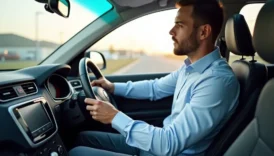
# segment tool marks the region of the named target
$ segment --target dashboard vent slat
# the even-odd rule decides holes
[[[36,93],[37,91],[37,89],[34,83],[25,83],[27,84],[23,84],[21,85],[25,93],[28,94]]]
[[[13,87],[8,87],[6,88],[1,88],[0,91],[0,100],[4,101],[7,100],[18,97],[18,96]]]

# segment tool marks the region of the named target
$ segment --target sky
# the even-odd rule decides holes
[[[164,11],[145,16],[133,21],[132,21],[113,31],[100,41],[95,44],[93,48],[104,49],[108,49],[109,47],[105,45],[112,45],[116,49],[123,49],[128,48],[134,49],[137,51],[143,51],[149,53],[153,53],[157,52],[168,53],[172,52],[173,48],[173,42],[169,33],[170,29],[174,26],[174,22],[177,10],[173,9],[173,10]]]
[[[36,30],[35,20],[38,16],[38,39],[53,42],[60,44],[66,41],[92,21],[98,17],[95,14],[75,3],[71,0],[71,13],[69,18],[64,18],[56,14],[52,14],[45,11],[43,4],[38,3],[33,0],[0,0],[0,33],[11,33],[23,36],[35,40],[36,36],[35,30]],[[97,43],[92,47],[93,49],[104,50],[108,50],[111,45],[115,49],[131,49],[137,51],[143,51],[149,53],[170,53],[173,49],[173,43],[169,31],[173,26],[177,10],[173,9],[174,10],[165,11],[158,13],[151,14],[128,23],[112,32]],[[245,16],[252,33],[256,15],[261,6],[251,5],[245,8],[240,12],[246,15],[251,15],[249,16]],[[39,15],[35,14],[39,11]]]
[[[0,33],[11,33],[20,35],[34,40],[36,38],[35,32],[36,26],[35,22],[36,17],[36,13],[39,12],[38,19],[38,40],[44,40],[54,42],[59,44],[67,40],[96,18],[97,16],[75,3],[72,3],[71,13],[69,18],[64,18],[56,14],[52,14],[46,11],[43,4],[35,2],[34,0],[0,0]]]

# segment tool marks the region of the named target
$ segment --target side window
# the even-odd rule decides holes
[[[253,4],[248,4],[243,7],[240,12],[240,14],[242,14],[244,16],[247,23],[252,36],[253,36],[254,28],[257,17],[260,10],[264,4],[262,3],[255,3]],[[235,54],[230,53],[229,63],[231,63],[235,61],[236,60],[238,60],[242,57],[238,56],[234,55]],[[257,53],[255,53],[255,57],[254,57],[257,62],[263,63],[265,64],[269,64],[263,60],[259,57]],[[251,57],[246,57],[245,56],[246,60],[250,60],[253,58]]]
[[[177,10],[173,9],[174,10],[163,11],[144,16],[130,22],[118,28],[103,38],[90,48],[91,51],[95,50],[103,53],[107,61],[107,66],[106,70],[101,71],[106,75],[139,74],[153,73],[170,72],[175,70],[181,66],[183,62],[184,58],[182,57],[176,57],[173,53],[173,42],[169,33],[174,24],[174,20],[176,16]]]

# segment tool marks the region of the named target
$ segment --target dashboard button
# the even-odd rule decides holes
[[[47,129],[50,129],[52,127],[52,123],[50,123],[47,125]]]
[[[19,85],[20,86],[15,86],[14,89],[15,89],[19,96],[23,96],[26,95],[26,94],[22,87]]]
[[[62,155],[64,152],[64,150],[62,146],[60,144],[57,149],[58,153]]]
[[[73,87],[82,85],[80,83],[80,81],[74,81],[72,82],[71,83],[71,84]]]
[[[38,136],[37,130],[36,132],[32,133],[32,135],[34,138]]]

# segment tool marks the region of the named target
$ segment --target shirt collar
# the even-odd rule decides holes
[[[188,59],[190,58],[185,59],[185,63],[187,71],[188,70],[193,69],[193,70],[198,72],[201,73],[212,63],[216,60],[221,58],[220,51],[219,52],[219,47],[216,47],[215,50],[206,55],[195,62],[196,63],[191,64],[190,60]]]

